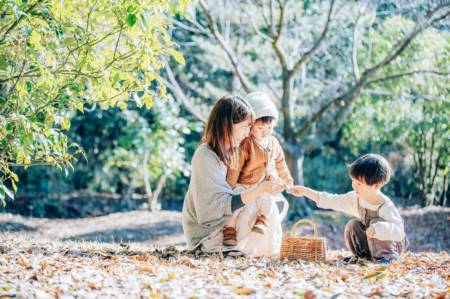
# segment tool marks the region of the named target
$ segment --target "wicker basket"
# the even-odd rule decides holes
[[[291,229],[290,234],[283,237],[281,246],[280,255],[281,259],[295,260],[299,259],[307,261],[311,261],[316,262],[321,261],[325,261],[326,257],[326,239],[321,237],[317,237],[317,226],[313,221],[304,219],[306,220],[300,220],[293,225]],[[296,234],[297,227],[302,224],[307,224],[312,226],[314,233],[313,237],[301,236],[297,237]]]

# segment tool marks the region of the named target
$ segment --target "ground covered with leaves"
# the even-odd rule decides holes
[[[40,242],[25,236],[3,232],[0,248],[0,298],[16,297],[21,298],[100,298],[105,297],[154,298],[230,298],[243,296],[264,298],[332,298],[397,297],[424,298],[443,298],[448,294],[450,261],[449,253],[407,253],[401,261],[385,266],[363,260],[356,264],[344,265],[339,261],[339,257],[348,253],[341,251],[329,252],[327,262],[320,264],[294,261],[290,262],[273,259],[251,259],[240,257],[224,257],[220,255],[205,256],[194,252],[188,252],[176,247],[154,248],[137,243],[111,244],[92,242],[66,241]]]
[[[329,250],[326,263],[287,262],[274,259],[255,259],[228,257],[217,255],[206,256],[199,253],[185,251],[185,242],[182,231],[180,212],[164,211],[153,213],[144,210],[110,214],[105,216],[74,219],[58,219],[32,218],[11,214],[0,214],[0,298],[188,298],[358,298],[375,297],[444,298],[449,292],[450,279],[449,230],[450,209],[428,208],[403,212],[412,251],[404,256],[402,261],[385,266],[368,261],[347,265],[339,261],[340,257],[350,255],[344,250]],[[347,219],[338,214],[328,213],[318,215],[314,218],[319,227],[319,234],[326,237],[330,249],[342,248],[342,232]],[[286,232],[293,221],[284,224]]]

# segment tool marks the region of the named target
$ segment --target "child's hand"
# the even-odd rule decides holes
[[[261,193],[265,193],[264,192],[274,195],[275,195],[283,191],[284,187],[283,185],[278,183],[274,181],[262,181],[264,182],[260,183],[258,187],[259,187]]]
[[[370,238],[375,238],[375,232],[374,228],[370,226],[366,231],[367,237]]]
[[[284,183],[280,177],[272,175],[268,175],[266,180],[272,182],[279,184],[284,184]]]
[[[300,197],[304,195],[303,188],[302,186],[293,186],[289,189],[289,193],[297,197]]]

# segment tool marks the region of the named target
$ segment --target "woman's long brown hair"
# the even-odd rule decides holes
[[[229,154],[226,149],[228,148],[232,149],[234,145],[232,143],[232,132],[233,124],[236,124],[248,119],[252,120],[253,116],[253,110],[249,104],[239,96],[227,95],[218,100],[214,106],[209,116],[204,132],[201,143],[207,143],[212,148],[222,161],[228,164]]]

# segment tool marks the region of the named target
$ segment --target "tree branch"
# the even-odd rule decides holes
[[[237,74],[245,91],[248,93],[252,89],[248,79],[244,73],[243,73],[235,55],[220,34],[215,20],[214,18],[208,9],[204,1],[200,0],[199,3],[208,20],[210,30],[214,37],[221,47],[225,52]]]
[[[449,15],[450,11],[448,11],[441,16],[435,18],[435,14],[439,11],[439,8],[445,7],[445,5],[433,10],[431,14],[428,14],[428,17],[417,25],[415,27],[409,34],[392,47],[392,49],[398,49],[389,51],[385,58],[380,63],[373,67],[365,70],[358,81],[344,93],[331,100],[310,117],[310,119],[296,132],[295,137],[299,138],[306,134],[311,127],[316,122],[332,107],[337,104],[342,102],[344,104],[357,98],[363,89],[368,83],[370,78],[371,78],[382,68],[391,62],[395,58],[403,52],[416,36],[434,23]]]
[[[283,71],[283,72],[288,73],[288,65],[285,53],[279,44],[283,31],[284,25],[285,27],[286,15],[285,10],[287,5],[287,1],[283,4],[279,1],[278,1],[280,8],[280,12],[278,22],[278,31],[272,33],[275,33],[272,38],[272,46],[281,64]],[[272,15],[274,15],[276,11],[272,11]],[[274,9],[273,5],[271,8]]]
[[[361,14],[359,14],[355,22],[353,31],[352,46],[352,65],[353,73],[355,81],[358,81],[360,77],[359,67],[358,64],[357,57],[358,37],[358,27]]]
[[[21,70],[16,80],[13,85],[9,91],[8,95],[4,102],[3,102],[1,107],[0,108],[0,114],[2,114],[5,108],[6,109],[7,104],[19,81],[23,72],[27,62],[25,59],[22,64]]]
[[[19,18],[7,29],[0,40],[0,44],[3,43],[6,38],[6,37],[21,21],[24,17],[24,14],[21,14]],[[31,5],[25,12],[25,14],[27,14],[32,10],[39,4],[44,1],[40,0],[38,0],[38,1]]]
[[[171,18],[171,24],[172,22],[175,26],[192,33],[197,34],[201,34],[210,35],[210,32],[209,32],[199,24],[198,23],[188,19],[186,19],[188,22],[194,25],[194,27],[192,26],[187,25],[173,18]]]
[[[417,74],[432,74],[442,76],[447,76],[450,74],[448,73],[430,70],[417,70],[415,71],[414,71],[403,73],[396,74],[388,76],[382,78],[378,78],[367,82],[367,85],[383,82],[389,80],[395,79],[407,76],[411,76]]]
[[[207,119],[208,118],[195,108],[191,102],[188,97],[183,91],[177,81],[174,75],[170,66],[165,59],[162,59],[162,60],[164,64],[168,79],[170,82],[170,84],[166,86],[174,93],[175,98],[179,103],[183,105],[186,110],[199,120],[205,123]]]
[[[313,46],[295,63],[291,73],[295,74],[305,62],[309,60],[315,53],[319,48],[319,47],[323,41],[328,31],[331,19],[331,17],[333,9],[335,2],[335,0],[331,0],[326,22],[325,26],[319,38]]]
[[[406,47],[410,44],[413,39],[426,29],[432,25],[446,18],[450,15],[450,9],[441,15],[436,16],[436,14],[439,14],[441,8],[446,7],[448,8],[448,3],[447,5],[443,5],[439,6],[427,14],[427,18],[421,22],[416,25],[412,32],[405,37],[396,44],[381,62],[371,69],[379,69],[387,65],[402,53]]]

